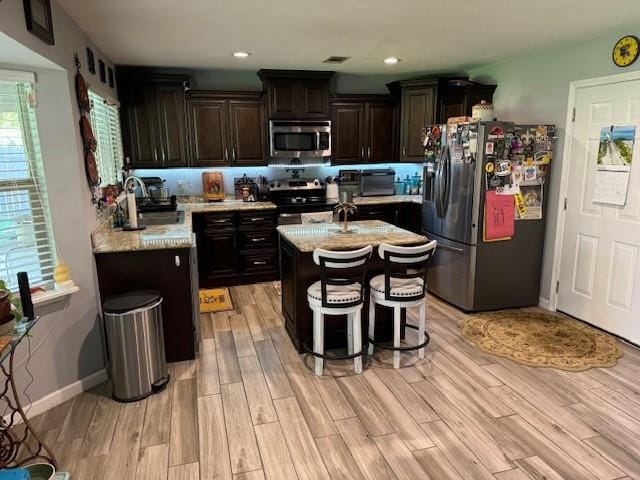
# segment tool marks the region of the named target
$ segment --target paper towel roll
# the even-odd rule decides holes
[[[135,193],[129,192],[127,195],[127,202],[129,222],[129,226],[132,228],[137,228],[138,226],[137,211]]]

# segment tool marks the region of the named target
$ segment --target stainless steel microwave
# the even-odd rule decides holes
[[[331,121],[301,121],[271,120],[269,124],[270,144],[270,156],[273,158],[291,159],[292,158],[318,158],[331,156]]]

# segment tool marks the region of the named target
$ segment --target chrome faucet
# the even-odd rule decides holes
[[[146,199],[150,197],[149,196],[146,186],[142,180],[138,177],[133,175],[131,175],[125,179],[123,183],[125,190],[128,190],[128,184],[130,181],[137,182],[140,187],[142,193],[142,197]],[[135,191],[135,187],[131,188],[132,193],[133,192]]]

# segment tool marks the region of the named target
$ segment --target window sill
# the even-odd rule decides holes
[[[80,290],[78,286],[73,287],[68,289],[60,290],[50,290],[43,292],[37,292],[32,295],[32,301],[35,307],[40,307],[54,303],[58,302],[65,299]]]

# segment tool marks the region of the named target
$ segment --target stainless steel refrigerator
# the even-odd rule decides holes
[[[428,291],[468,312],[538,305],[544,239],[547,198],[555,128],[551,125],[517,125],[505,122],[482,122],[470,124],[427,126],[425,130],[425,154],[423,204],[423,231],[429,238],[438,240],[438,247],[428,272]],[[485,195],[488,190],[504,193],[517,190],[522,196],[514,196],[515,222],[513,235],[509,239],[498,241],[485,241]],[[526,213],[515,208],[523,201],[525,205]]]

